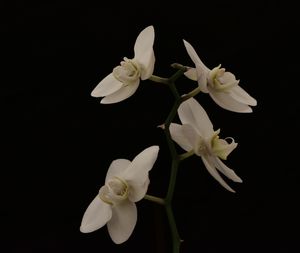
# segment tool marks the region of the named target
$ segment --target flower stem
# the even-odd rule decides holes
[[[148,79],[154,82],[160,83],[164,84],[169,85],[169,80],[170,79],[161,77],[154,75],[153,75]]]
[[[194,154],[192,151],[179,155],[176,150],[175,145],[172,139],[169,128],[177,113],[178,108],[180,104],[189,98],[194,96],[200,92],[199,87],[193,90],[184,96],[180,96],[180,95],[175,85],[175,81],[186,72],[188,68],[178,63],[175,63],[170,66],[179,70],[169,78],[164,78],[152,75],[149,79],[155,82],[167,84],[171,91],[174,96],[175,100],[174,104],[162,127],[164,131],[169,149],[171,154],[172,162],[169,183],[167,193],[164,199],[149,195],[145,195],[145,199],[149,200],[156,203],[163,205],[165,208],[171,232],[173,249],[172,253],[180,253],[180,245],[182,241],[180,238],[177,228],[174,215],[172,208],[172,202],[174,194],[176,182],[177,173],[180,161],[185,159]]]
[[[180,238],[178,233],[176,224],[173,212],[171,205],[165,205],[165,208],[168,219],[171,232],[172,236],[173,245],[172,252],[175,253],[179,253],[180,251],[180,246],[182,241]]]
[[[194,151],[192,150],[190,151],[189,151],[178,156],[179,160],[181,161],[193,155],[194,153]]]
[[[181,64],[177,63],[173,63],[172,65],[171,63],[171,67],[175,68],[176,69],[180,69],[178,70],[183,69],[185,71],[189,70],[187,69],[189,68]]]
[[[161,205],[165,205],[165,200],[161,198],[154,196],[146,194],[144,197],[144,199],[154,202]]]
[[[183,102],[187,100],[192,97],[193,97],[198,94],[201,90],[200,87],[198,87],[196,88],[187,94],[183,95],[182,97],[181,95],[181,102]]]
[[[182,66],[177,72],[168,79],[172,82],[174,82],[187,71],[187,68],[183,66]]]
[[[179,164],[179,160],[177,152],[173,141],[172,140],[170,132],[169,127],[171,123],[175,117],[179,106],[181,101],[181,97],[180,97],[175,85],[174,82],[170,82],[169,86],[176,99],[172,108],[164,124],[164,131],[169,149],[171,154],[172,160],[171,170],[170,175],[169,184],[167,194],[165,200],[165,208],[171,232],[172,237],[173,249],[173,253],[179,253],[181,240],[178,232],[174,216],[172,208],[172,201],[174,193],[176,182],[177,173]],[[174,77],[178,72],[173,75]]]

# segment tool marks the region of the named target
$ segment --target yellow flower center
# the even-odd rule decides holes
[[[112,72],[114,77],[125,85],[135,84],[136,82],[140,77],[140,67],[138,63],[134,60],[133,59],[129,59],[125,57],[123,61],[120,64],[120,66],[115,67]]]
[[[227,72],[226,73],[224,68],[220,68],[221,66],[221,64],[210,71],[208,79],[208,84],[216,91],[221,92],[225,92],[229,91],[232,87],[234,87],[238,85],[239,81],[235,79],[234,75],[231,73]]]
[[[104,186],[103,185],[99,191],[99,198],[106,203],[112,205],[120,202],[126,199],[127,199],[128,195],[129,187],[126,181],[123,180],[117,177],[113,177],[112,179],[108,180],[108,181]]]

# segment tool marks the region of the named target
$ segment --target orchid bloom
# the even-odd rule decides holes
[[[244,89],[239,86],[239,80],[236,80],[235,76],[230,72],[225,71],[225,68],[221,68],[221,64],[211,70],[205,66],[190,43],[184,40],[184,44],[188,54],[194,63],[196,68],[190,68],[185,74],[190,80],[198,81],[198,84],[202,92],[208,93],[215,102],[217,104],[221,107],[230,111],[243,113],[252,112],[252,108],[250,106],[257,106],[257,101],[247,93]]]
[[[108,170],[105,181],[105,185],[101,187],[98,194],[90,204],[86,210],[83,217],[80,229],[81,232],[86,233],[92,232],[102,227],[107,224],[108,231],[111,238],[117,245],[124,242],[129,238],[132,233],[137,221],[137,210],[135,202],[141,200],[145,195],[148,189],[149,181],[148,173],[152,168],[157,158],[159,147],[157,146],[151,146],[143,151],[131,161],[124,159],[117,159],[112,162]]]
[[[124,100],[133,95],[137,89],[141,80],[145,80],[149,78],[152,74],[154,69],[155,58],[153,49],[154,37],[154,30],[153,26],[147,26],[139,35],[136,40],[134,47],[134,59],[129,59],[124,56],[124,61],[121,61],[120,65],[114,68],[111,74],[105,77],[94,89],[91,94],[94,97],[104,97],[101,101],[102,104],[107,104],[116,103]]]
[[[194,98],[190,98],[181,104],[178,109],[178,114],[181,121],[182,125],[173,123],[170,126],[170,131],[172,139],[182,148],[187,152],[192,151],[198,156],[200,156],[207,170],[223,187],[232,192],[234,191],[222,178],[218,172],[219,171],[235,182],[242,182],[242,180],[236,175],[234,171],[226,166],[220,159],[226,160],[228,155],[237,147],[237,143],[231,137],[223,139],[219,137],[220,130],[214,131],[213,126],[208,116],[202,107]],[[231,140],[228,144],[227,140]]]

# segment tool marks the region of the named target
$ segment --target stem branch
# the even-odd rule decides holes
[[[146,194],[144,197],[144,199],[154,202],[161,205],[165,205],[165,200],[161,198],[154,196]]]

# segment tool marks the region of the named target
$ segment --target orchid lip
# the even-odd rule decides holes
[[[126,85],[126,86],[136,82],[136,80],[140,78],[141,72],[139,64],[133,59],[129,59],[125,57],[124,56],[124,61],[121,62],[120,65],[114,68],[112,74],[113,72],[113,76],[119,81]]]
[[[210,71],[209,78],[208,82],[213,89],[217,92],[226,92],[228,91],[239,84],[239,80],[234,80],[236,79],[231,80],[228,82],[223,83],[220,79],[225,73],[227,73],[224,68],[221,68],[221,65],[218,65],[218,66],[214,68]]]
[[[104,202],[110,205],[113,205],[127,199],[129,192],[129,187],[126,181],[118,177],[114,177],[108,181],[105,185],[100,188],[98,196]]]

